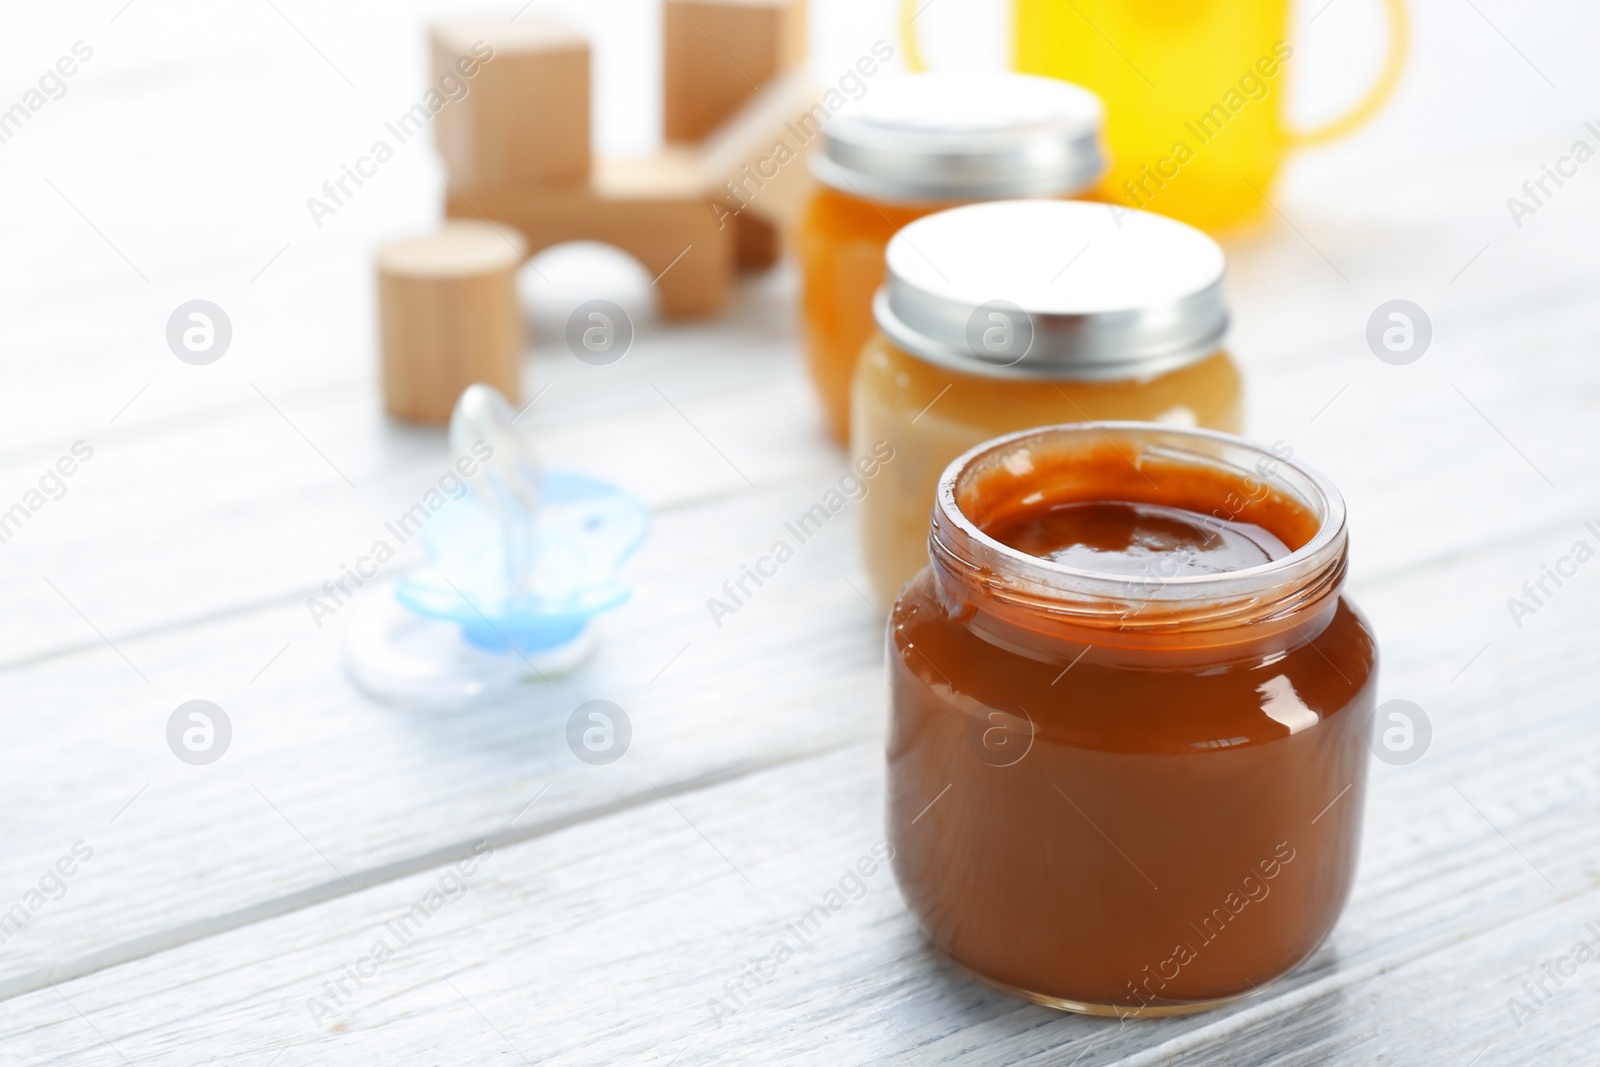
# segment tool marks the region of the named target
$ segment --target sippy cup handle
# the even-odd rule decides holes
[[[1405,0],[1383,0],[1389,32],[1388,48],[1378,77],[1361,100],[1346,113],[1310,130],[1287,132],[1291,147],[1305,147],[1329,143],[1349,135],[1374,118],[1386,103],[1398,85],[1407,61],[1410,42],[1410,22]]]
[[[1288,131],[1288,138],[1292,146],[1301,147],[1328,143],[1353,133],[1377,115],[1397,87],[1407,61],[1410,41],[1410,22],[1405,0],[1383,0],[1389,28],[1389,43],[1382,68],[1376,80],[1361,100],[1348,112],[1318,127],[1304,131]],[[914,21],[925,0],[901,0],[899,7],[899,36],[906,65],[911,72],[925,72],[927,67]]]
[[[904,58],[908,70],[913,73],[926,72],[928,68],[920,47],[920,40],[914,22],[919,10],[918,0],[901,0],[899,7],[899,37]]]

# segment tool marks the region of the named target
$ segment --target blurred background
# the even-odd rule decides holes
[[[94,52],[64,89],[0,147],[7,213],[3,259],[7,406],[0,443],[20,480],[62,441],[106,433],[140,443],[107,452],[5,552],[4,567],[46,573],[88,555],[107,568],[135,559],[204,562],[205,580],[160,566],[129,568],[120,591],[85,613],[112,630],[283,591],[258,564],[259,553],[303,554],[301,573],[334,573],[351,548],[317,539],[330,513],[360,523],[415,495],[392,480],[382,456],[425,454],[440,437],[384,420],[375,401],[376,343],[373,250],[384,242],[429,231],[440,218],[445,185],[430,139],[414,138],[320,228],[306,207],[427,86],[426,24],[461,12],[441,6],[172,5],[135,3],[11,9],[1,47],[14,99],[80,39]],[[1413,51],[1391,104],[1352,139],[1292,154],[1253,224],[1225,234],[1235,323],[1229,345],[1247,369],[1248,434],[1269,441],[1283,437],[1330,469],[1355,504],[1358,574],[1401,550],[1406,485],[1444,477],[1441,464],[1473,473],[1433,536],[1460,524],[1510,527],[1549,488],[1507,439],[1553,478],[1584,427],[1544,413],[1577,397],[1549,374],[1585,365],[1595,326],[1583,299],[1595,253],[1580,236],[1595,206],[1584,169],[1521,226],[1506,203],[1581,136],[1600,104],[1582,47],[1584,9],[1576,5],[1497,7],[1464,1],[1412,3]],[[597,402],[659,407],[650,362],[726,328],[748,332],[705,353],[717,368],[688,390],[760,379],[794,389],[799,417],[810,418],[798,361],[741,359],[751,337],[790,347],[795,329],[792,266],[746,278],[728,315],[701,325],[654,324],[646,270],[617,253],[558,247],[523,270],[518,285],[533,332],[526,395],[574,370],[560,332],[572,307],[598,295],[618,300],[657,344],[531,410],[534,425],[571,425]],[[660,144],[660,6],[653,3],[535,4],[528,11],[558,14],[593,37],[595,147],[603,153],[644,154]],[[1384,12],[1373,0],[1291,5],[1295,59],[1285,70],[1293,119],[1312,125],[1347,108],[1374,78],[1384,55]],[[917,18],[930,66],[1002,68],[1010,61],[1010,12],[1005,4],[934,0]],[[898,43],[895,3],[816,1],[811,15],[809,71],[824,85],[876,39]],[[199,296],[225,307],[234,327],[231,352],[201,373],[170,358],[162,329],[173,307]],[[1368,314],[1397,297],[1418,303],[1434,320],[1434,355],[1405,369],[1381,365],[1363,343]],[[1388,441],[1384,471],[1343,471],[1333,441],[1373,431]],[[635,448],[619,464],[578,462],[648,497],[657,454]],[[307,448],[300,470],[267,464],[265,456],[304,445],[295,427],[363,489],[358,495]],[[7,631],[12,657],[46,646],[49,627],[15,613]],[[187,543],[222,502],[248,520],[228,525],[227,545]],[[163,444],[150,434],[175,419],[211,419],[203,434]],[[53,620],[65,608],[35,581],[19,603]],[[124,501],[133,468],[165,474]],[[197,493],[186,478],[204,469],[233,475]],[[1444,412],[1468,416],[1461,433],[1440,434]],[[1466,486],[1498,494],[1492,509],[1470,499]],[[297,505],[285,511],[282,478],[295,479]],[[1523,372],[1535,348],[1550,373]],[[1465,395],[1494,426],[1475,426]]]
[[[222,6],[135,3],[12,8],[1,48],[14,99],[79,39],[94,51],[65,89],[2,145],[7,214],[4,254],[5,374],[12,396],[0,443],[14,457],[108,424],[122,435],[202,412],[236,411],[207,434],[213,454],[169,457],[178,466],[227,463],[238,473],[239,508],[261,507],[272,494],[252,464],[265,443],[258,425],[277,418],[254,391],[296,406],[295,423],[347,466],[412,435],[380,420],[371,399],[376,363],[373,251],[380,243],[429,231],[441,217],[443,170],[428,138],[414,138],[339,212],[315,225],[305,205],[427,87],[426,23],[479,8],[416,5],[301,7],[288,3]],[[1505,201],[1567,148],[1599,105],[1582,49],[1581,6],[1424,2],[1413,3],[1413,52],[1390,106],[1352,139],[1291,155],[1256,224],[1226,235],[1236,316],[1231,347],[1254,373],[1288,357],[1318,365],[1302,411],[1253,388],[1247,426],[1257,439],[1294,434],[1314,456],[1320,434],[1340,433],[1336,410],[1302,433],[1299,425],[1347,382],[1339,407],[1367,409],[1397,444],[1393,482],[1425,476],[1425,424],[1389,411],[1393,372],[1370,358],[1361,339],[1370,309],[1397,296],[1417,301],[1435,320],[1439,358],[1410,370],[1418,387],[1446,360],[1473,379],[1466,392],[1485,404],[1515,380],[1520,352],[1533,344],[1565,350],[1587,316],[1562,324],[1540,311],[1583,289],[1593,251],[1572,239],[1593,206],[1584,172],[1535,217],[1515,226]],[[535,3],[528,10],[558,14],[593,38],[595,149],[612,154],[646,153],[660,144],[660,6],[651,2]],[[1290,114],[1310,126],[1347,108],[1374,78],[1384,53],[1384,12],[1373,0],[1292,4]],[[529,394],[567,362],[560,331],[576,304],[601,294],[650,319],[646,272],[620,256],[556,249],[522,272],[520,288],[534,330]],[[934,0],[917,19],[931,67],[1004,68],[1011,58],[1008,5]],[[878,38],[898,44],[893,2],[813,3],[809,70],[823,84]],[[176,305],[202,295],[226,308],[235,329],[230,356],[200,375],[171,359],[160,328]],[[170,541],[193,506],[176,481],[171,498],[120,512],[120,545]],[[40,518],[55,534],[7,547],[8,564],[44,563],[86,532],[86,501],[65,500]],[[242,544],[209,560],[210,586],[235,589],[260,577]],[[1533,419],[1506,432],[1533,454],[1559,454],[1564,434],[1555,420]],[[768,290],[790,290],[791,273],[747,279],[731,318],[749,315]],[[758,314],[775,336],[793,332],[792,300],[768,297]],[[116,614],[165,595],[154,573],[151,587],[106,608]],[[571,395],[533,418],[576,418],[585,397]],[[118,480],[115,457],[84,472],[83,486]],[[624,364],[604,388],[651,393]],[[1511,469],[1521,461],[1486,440],[1483,464]],[[1441,380],[1426,387],[1439,405],[1460,403]],[[1554,383],[1517,381],[1514,388],[1557,392]],[[724,372],[742,373],[731,352]]]

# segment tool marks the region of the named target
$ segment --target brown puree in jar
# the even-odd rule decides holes
[[[1160,1014],[1196,1010],[1252,992],[1306,958],[1332,929],[1353,883],[1365,786],[1366,742],[1376,683],[1376,644],[1363,618],[1340,592],[1345,563],[1343,507],[1332,487],[1281,457],[1224,435],[1129,424],[1033,430],[981,446],[947,470],[934,520],[933,560],[901,594],[890,623],[889,832],[903,894],[934,944],[981,977],[1042,1003],[1081,1011]]]

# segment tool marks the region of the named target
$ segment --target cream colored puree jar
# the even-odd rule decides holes
[[[878,600],[887,605],[926,562],[928,522],[940,474],[951,461],[988,438],[1037,426],[1094,420],[1139,421],[1239,432],[1243,391],[1237,367],[1222,346],[1229,321],[1223,290],[1225,257],[1215,241],[1192,227],[1164,217],[1105,204],[1049,200],[1011,200],[967,205],[924,217],[905,226],[887,245],[885,282],[873,299],[877,332],[861,352],[852,386],[851,451],[860,458],[884,441],[895,450],[860,506],[863,559]]]
[[[971,71],[906,75],[876,84],[861,102],[830,121],[809,164],[819,185],[798,228],[796,245],[801,266],[803,329],[808,366],[833,436],[843,444],[848,438],[850,386],[858,357],[873,332],[872,297],[884,280],[884,251],[895,231],[915,219],[965,203],[1029,196],[1092,197],[1106,164],[1101,145],[1103,110],[1097,97],[1082,88],[1053,79],[1008,73]]]

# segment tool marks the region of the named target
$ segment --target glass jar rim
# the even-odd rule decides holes
[[[938,483],[929,536],[929,555],[938,577],[966,586],[996,607],[1039,613],[1078,628],[1125,631],[1204,630],[1288,621],[1340,592],[1347,565],[1348,539],[1345,504],[1337,488],[1316,469],[1244,438],[1216,431],[1143,422],[1109,421],[1062,424],[1020,431],[985,441],[947,465]],[[1031,449],[1047,445],[1058,451],[1084,450],[1109,444],[1135,467],[1147,456],[1171,465],[1206,467],[1270,486],[1270,491],[1305,510],[1318,523],[1314,536],[1282,557],[1249,568],[1215,573],[1164,576],[1093,571],[1029,555],[990,536],[961,508],[961,496],[979,476]]]

